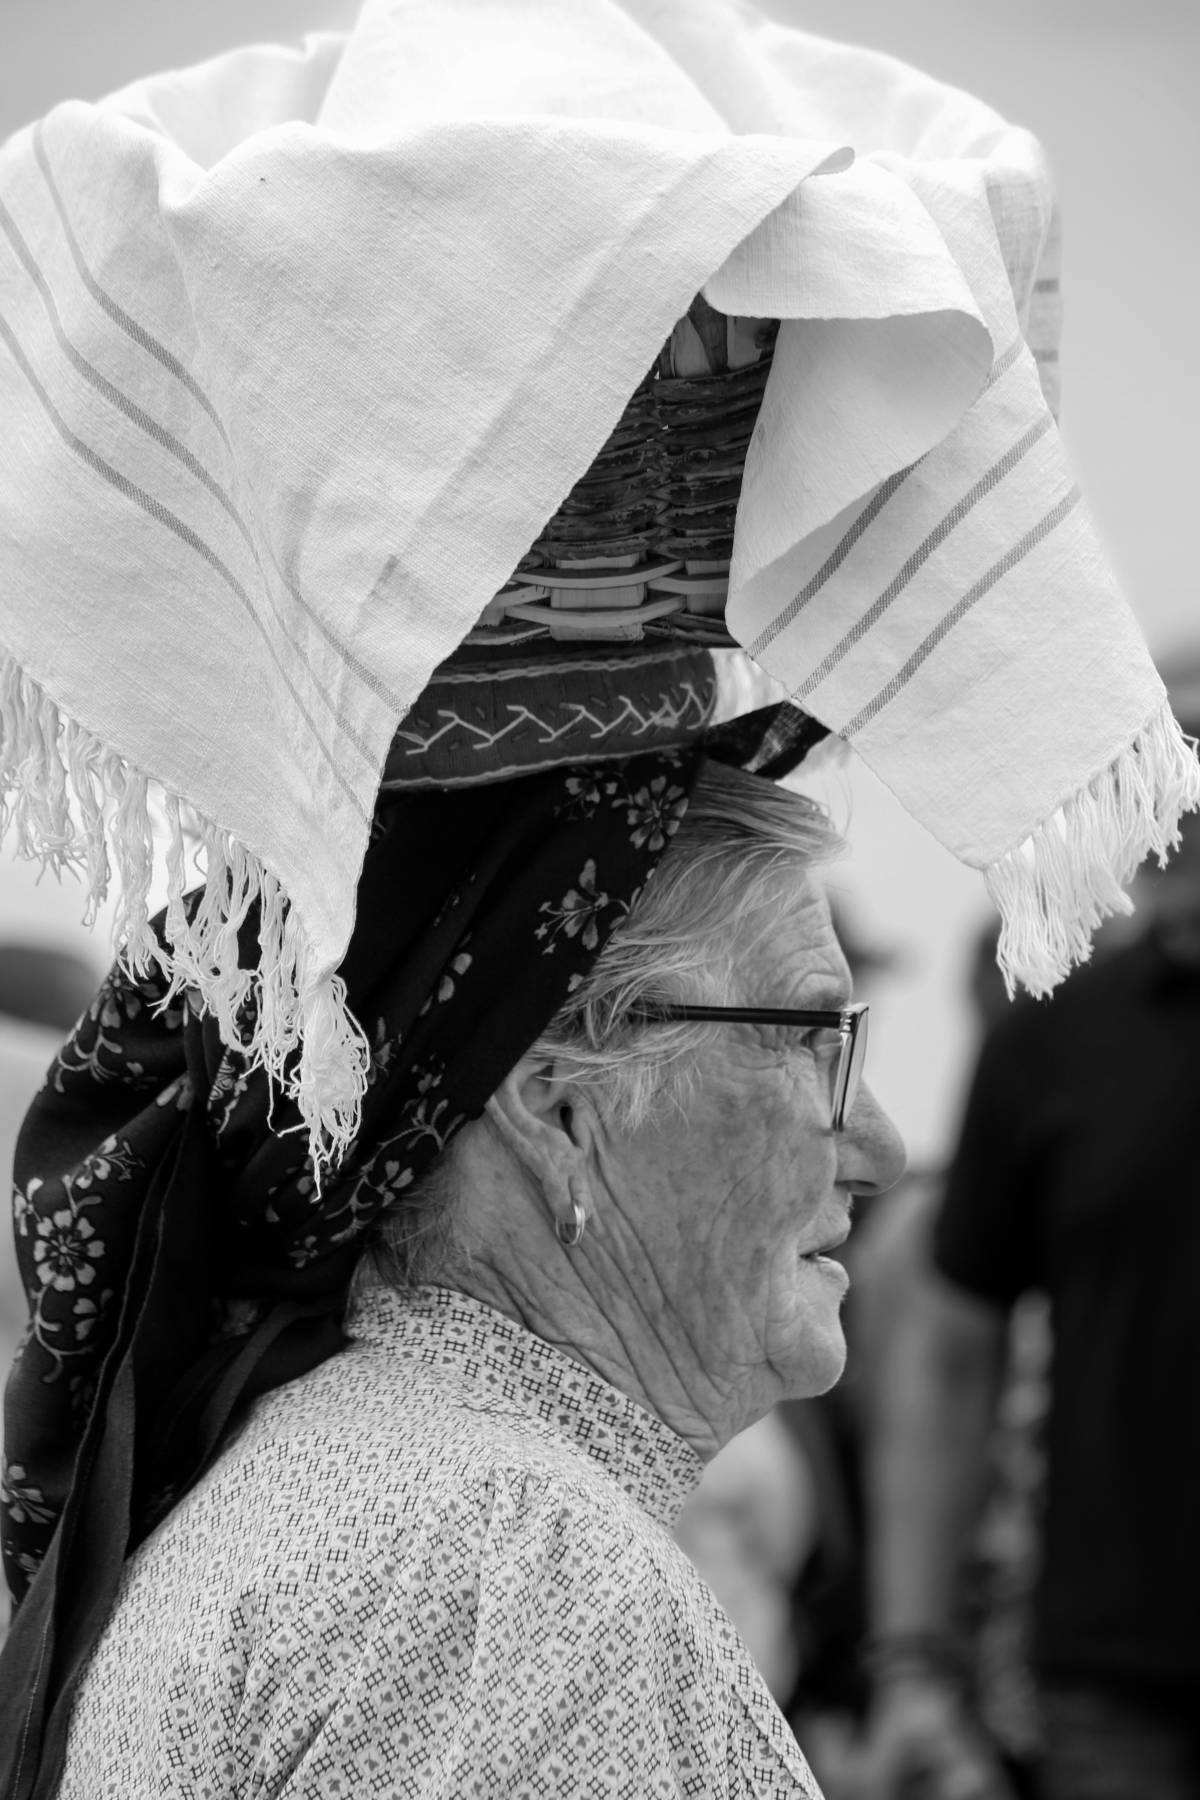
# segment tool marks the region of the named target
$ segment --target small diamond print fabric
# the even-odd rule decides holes
[[[60,1799],[315,1800],[494,1797],[820,1796],[805,1761],[731,1625],[668,1531],[699,1470],[697,1458],[667,1427],[574,1361],[488,1307],[442,1288],[404,1296],[373,1287],[358,1298],[349,1350],[265,1399],[213,1469],[129,1562],[118,1604],[78,1692]]]

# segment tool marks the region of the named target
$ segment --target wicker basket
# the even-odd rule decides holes
[[[543,636],[581,643],[664,635],[717,646],[732,643],[723,622],[735,518],[745,460],[769,372],[778,322],[726,317],[698,296],[630,400],[609,439],[486,610],[469,644],[511,643]]]

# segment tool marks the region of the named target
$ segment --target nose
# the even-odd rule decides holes
[[[890,1188],[903,1174],[907,1160],[904,1144],[896,1127],[869,1087],[864,1082],[846,1119],[839,1141],[837,1181],[857,1192],[875,1194]]]

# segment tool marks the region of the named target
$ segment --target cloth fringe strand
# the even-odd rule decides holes
[[[1200,807],[1200,771],[1195,742],[1184,735],[1165,701],[1120,755],[1021,844],[985,870],[985,884],[1002,917],[997,957],[1010,997],[1018,984],[1039,997],[1049,993],[1075,964],[1090,957],[1092,935],[1105,916],[1134,910],[1124,889],[1143,860],[1153,853],[1161,866],[1178,843],[1180,815]]]
[[[224,1043],[238,1045],[252,1067],[262,1067],[280,1091],[297,1103],[308,1138],[316,1178],[348,1150],[357,1128],[369,1062],[368,1041],[347,1009],[344,982],[333,972],[316,969],[316,955],[276,877],[242,844],[167,794],[165,806],[167,896],[163,944],[149,926],[156,846],[151,783],[87,731],[62,715],[42,689],[10,656],[0,659],[0,840],[12,830],[15,852],[60,876],[65,869],[80,877],[87,893],[85,922],[93,924],[116,872],[119,892],[113,938],[120,960],[136,978],[160,970],[170,982],[162,1003],[189,989],[216,1019]],[[259,905],[259,964],[254,970],[239,967],[238,934],[254,904]],[[189,918],[183,895],[197,883],[188,873],[198,851],[204,886]]]
[[[237,1046],[299,1108],[316,1177],[347,1151],[356,1132],[370,1059],[365,1035],[347,1011],[344,983],[333,971],[316,969],[316,955],[276,877],[240,842],[167,795],[165,809],[167,896],[163,944],[149,926],[156,846],[150,782],[60,710],[12,658],[0,658],[0,838],[12,830],[17,854],[55,872],[76,872],[86,888],[89,924],[107,896],[115,866],[120,892],[113,936],[118,955],[134,977],[160,970],[169,982],[163,1002],[188,989],[216,1019],[223,1041]],[[1147,854],[1163,862],[1179,840],[1179,817],[1200,806],[1200,763],[1165,701],[1122,753],[1018,847],[984,870],[986,886],[1002,917],[997,959],[1011,995],[1017,985],[1043,996],[1090,954],[1091,936],[1104,917],[1133,910],[1123,888]],[[239,965],[238,934],[253,906],[259,906],[259,964],[251,970]],[[191,851],[199,849],[204,883],[190,917],[184,905]]]

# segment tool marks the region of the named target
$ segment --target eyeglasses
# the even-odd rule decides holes
[[[639,1016],[649,1022],[702,1021],[722,1023],[745,1023],[796,1028],[812,1034],[815,1055],[830,1068],[832,1131],[840,1134],[860,1088],[868,1036],[868,1004],[858,1003],[839,1009],[818,1010],[687,1005],[649,1006],[639,1010]]]

